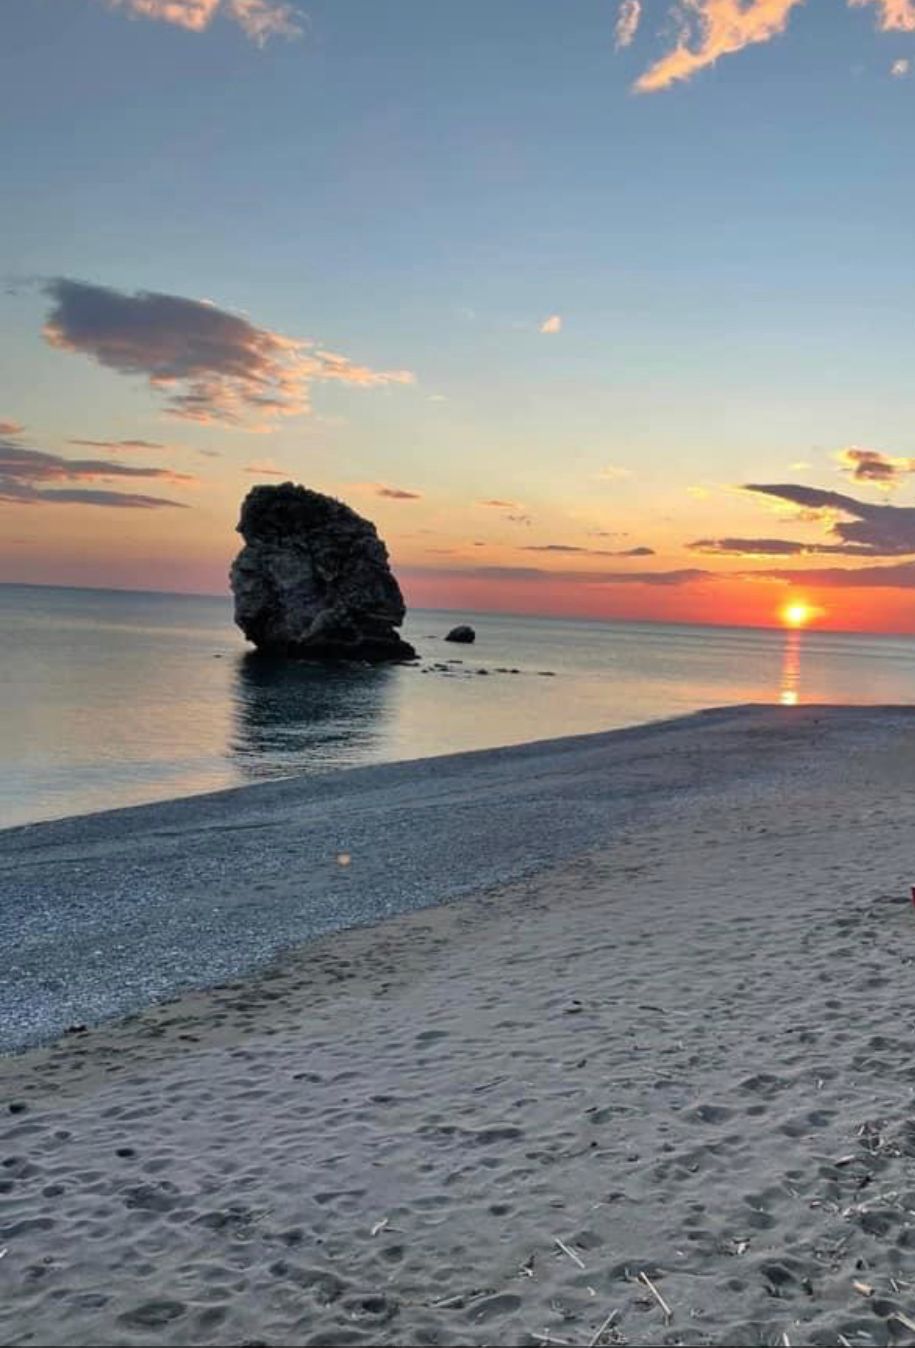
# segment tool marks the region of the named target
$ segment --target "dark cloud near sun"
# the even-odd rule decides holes
[[[890,556],[915,553],[915,508],[865,502],[841,493],[795,484],[746,484],[745,490],[790,503],[803,509],[822,513],[831,520],[828,534],[837,541],[831,547],[848,555],[867,556]],[[837,515],[850,516],[850,519],[832,518]]]
[[[857,568],[835,567],[820,569],[775,569],[750,573],[755,578],[763,577],[805,587],[838,588],[915,588],[915,560],[891,565],[867,566]]]
[[[256,326],[246,318],[205,301],[152,291],[127,292],[61,277],[48,281],[44,288],[52,303],[43,331],[46,341],[57,349],[84,355],[119,374],[144,377],[152,390],[163,397],[170,416],[202,423],[219,423],[264,430],[281,417],[309,412],[312,383],[334,381],[365,387],[414,382],[408,371],[377,372],[351,362],[347,357],[319,349],[315,343]]]
[[[827,544],[807,543],[802,541],[773,538],[742,538],[724,537],[694,540],[686,545],[689,550],[708,555],[731,556],[783,556],[828,555],[870,556],[874,555],[871,549],[857,545],[847,544]]]

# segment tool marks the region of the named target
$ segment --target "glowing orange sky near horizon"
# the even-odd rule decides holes
[[[587,583],[566,577],[560,569],[525,580],[474,575],[461,560],[435,563],[411,542],[384,528],[393,563],[409,607],[498,612],[575,618],[761,627],[792,627],[784,612],[794,602],[806,605],[806,624],[827,630],[915,633],[915,607],[904,589],[804,587],[803,592],[776,579],[726,576],[678,585]],[[39,530],[39,512],[0,509],[0,582],[202,593],[228,596],[228,567],[241,541],[233,531],[211,519],[203,531],[195,512],[177,512],[163,538],[162,521],[134,520],[134,512],[108,512],[104,535],[89,520],[90,512],[70,513],[71,524],[48,537],[46,511]],[[505,564],[507,552],[481,548],[473,560],[481,565]],[[717,558],[709,569],[724,570]]]

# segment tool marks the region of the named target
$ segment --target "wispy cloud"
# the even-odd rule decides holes
[[[522,503],[515,501],[494,498],[477,501],[476,504],[480,506],[499,509],[516,510],[524,509]]]
[[[413,501],[422,499],[422,494],[411,490],[378,482],[354,482],[348,484],[348,489],[356,491],[369,492],[379,497],[401,501]]]
[[[609,481],[617,481],[632,478],[633,474],[631,469],[609,465],[599,471],[595,476],[596,480]]]
[[[641,7],[640,0],[621,0],[618,12],[615,28],[615,45],[618,50],[626,48],[632,43],[637,31],[641,14]]]
[[[537,583],[561,583],[576,582],[587,586],[638,585],[667,587],[720,579],[719,574],[702,569],[692,568],[658,571],[609,571],[593,570],[553,571],[542,568],[490,565],[457,569],[448,573],[436,572],[437,575],[447,574],[457,579],[480,579],[503,580]]]
[[[898,59],[891,64],[890,71],[890,76],[899,80],[908,76],[910,69],[910,63],[908,59]]]
[[[130,466],[121,463],[98,459],[68,459],[56,454],[29,448],[7,438],[0,438],[0,501],[17,504],[54,503],[98,505],[131,508],[178,507],[181,503],[169,499],[95,488],[48,486],[48,484],[95,482],[116,479],[153,479],[175,484],[189,484],[196,480],[189,475],[178,473],[166,468]]]
[[[271,459],[266,460],[256,460],[246,465],[243,471],[248,474],[262,476],[266,475],[271,476],[290,477],[291,475],[284,469],[276,465]]]
[[[552,314],[542,321],[539,327],[540,334],[552,335],[561,332],[563,324],[562,317],[558,314]]]
[[[257,45],[262,46],[272,37],[296,38],[303,33],[302,17],[293,6],[283,3],[272,3],[268,0],[106,0],[111,7],[124,10],[133,16],[162,21],[197,33],[205,31],[218,14],[238,24]]]
[[[905,562],[889,565],[856,567],[835,567],[819,569],[778,569],[753,573],[757,578],[761,576],[799,586],[837,588],[915,588],[915,562]]]
[[[58,277],[44,287],[53,302],[43,333],[49,344],[61,350],[82,354],[121,374],[144,376],[153,391],[165,397],[167,411],[174,417],[204,423],[220,423],[258,430],[269,429],[277,417],[303,414],[310,410],[310,387],[315,382],[336,381],[364,387],[411,383],[415,377],[408,371],[378,372],[351,362],[347,357],[319,349],[314,342],[293,338],[252,324],[249,320],[207,302],[156,292],[128,292]]]
[[[775,538],[756,538],[725,537],[694,540],[686,545],[689,550],[708,555],[756,557],[815,555],[873,555],[872,549],[856,544],[821,544]]]
[[[840,493],[794,484],[747,484],[745,490],[788,502],[808,511],[827,512],[833,520],[828,531],[840,544],[858,546],[861,555],[886,556],[915,553],[915,508],[863,502]],[[851,518],[832,518],[837,515]]]
[[[413,501],[422,499],[421,493],[405,489],[379,484],[376,487],[376,494],[380,497],[396,500],[407,501]]]
[[[801,0],[715,0],[682,0],[680,32],[675,46],[636,81],[635,89],[640,92],[651,92],[667,88],[675,82],[688,79],[698,71],[715,63],[720,57],[737,52],[751,44],[768,41],[785,30],[791,12]]]
[[[24,431],[25,427],[20,423],[12,421],[6,421],[0,420],[0,436],[18,436]]]
[[[81,447],[104,450],[110,452],[156,451],[170,448],[166,443],[139,439],[101,440],[78,438],[69,438],[66,443]]]
[[[765,43],[785,32],[793,10],[799,6],[802,0],[683,0],[670,11],[680,28],[673,48],[666,53],[637,80],[634,87],[638,92],[652,92],[668,88],[678,81],[688,80],[699,71],[714,64],[723,56],[734,54],[753,44]],[[915,32],[915,0],[847,0],[851,7],[876,6],[878,27],[883,31]],[[891,72],[899,78],[908,73],[908,61],[897,61]]]
[[[117,478],[159,479],[173,483],[191,483],[197,480],[192,475],[176,472],[168,468],[126,465],[120,462],[97,459],[68,459],[56,454],[29,448],[7,440],[0,440],[0,477],[19,477],[30,481],[93,480]]]
[[[850,447],[840,451],[836,456],[841,468],[856,482],[872,483],[891,491],[900,484],[908,474],[915,472],[915,459],[890,457],[879,451],[854,447]]]
[[[623,558],[630,557],[643,557],[655,555],[655,550],[646,546],[640,546],[619,550],[594,549],[582,546],[563,544],[542,544],[540,545],[528,545],[522,548],[523,551],[577,555],[587,555]]]

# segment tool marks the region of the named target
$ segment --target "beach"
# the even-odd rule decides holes
[[[0,833],[0,907],[9,952],[1,981],[0,1341],[11,1344],[628,1344],[915,1344],[915,1129],[913,1125],[915,708],[730,708],[625,731],[330,773]]]

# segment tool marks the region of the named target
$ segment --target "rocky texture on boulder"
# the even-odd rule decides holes
[[[388,553],[373,524],[341,502],[288,481],[280,485],[256,485],[244,500],[237,529],[246,543],[230,569],[236,622],[250,641],[262,651],[310,659],[354,659],[374,662],[415,659],[416,652],[395,630],[404,620],[405,607],[400,588],[389,566]]]
[[[444,640],[451,642],[470,644],[475,641],[476,634],[474,629],[468,625],[458,625],[450,630]]]

